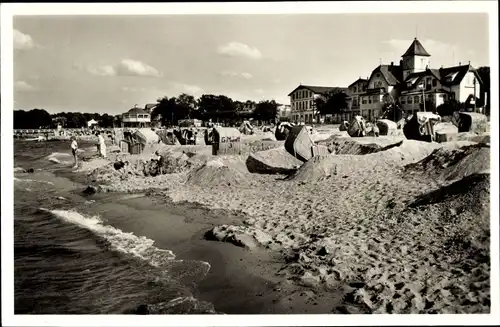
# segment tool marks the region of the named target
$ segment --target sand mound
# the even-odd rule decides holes
[[[418,172],[428,174],[434,178],[439,178],[445,180],[453,180],[460,179],[475,173],[489,172],[490,168],[490,148],[480,144],[475,144],[456,148],[450,147],[444,147],[436,150],[427,157],[416,163],[408,165],[405,169],[406,172]]]
[[[439,146],[438,144],[411,140],[406,140],[400,143],[389,145],[388,147],[395,145],[388,150],[367,154],[362,156],[358,155],[338,155],[332,154],[328,156],[322,156],[314,157],[303,165],[291,179],[295,181],[310,182],[315,182],[334,177],[336,176],[346,178],[353,174],[357,175],[362,174],[371,174],[378,170],[394,169],[403,165],[423,159]]]
[[[169,174],[183,172],[191,168],[191,163],[187,154],[180,152],[174,152],[162,158],[159,162],[160,166],[162,169],[162,174]]]
[[[403,140],[403,138],[397,137],[375,137],[353,138],[347,138],[331,137],[326,140],[317,142],[317,144],[328,146],[329,150],[333,153],[338,154],[363,155],[385,150],[386,148],[399,143]]]
[[[250,154],[246,162],[246,165],[250,173],[277,174],[289,174],[295,172],[302,163],[302,162],[291,155],[282,147],[258,152]]]
[[[248,172],[244,163],[241,159],[229,160],[223,160],[223,158],[218,158],[209,161],[202,166],[194,169],[188,173],[186,182],[191,185],[195,185],[207,187],[216,186],[223,184],[228,185],[245,183],[249,181]]]

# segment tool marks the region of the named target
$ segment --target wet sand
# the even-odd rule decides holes
[[[293,284],[281,276],[275,275],[282,265],[281,253],[262,249],[249,250],[227,243],[205,240],[203,234],[218,224],[240,224],[247,217],[222,210],[209,210],[194,204],[185,203],[175,204],[169,201],[151,196],[127,198],[119,201],[121,195],[115,194],[118,201],[141,213],[141,217],[136,224],[125,223],[113,218],[109,223],[125,232],[130,232],[153,239],[158,247],[172,250],[176,255],[176,259],[205,261],[210,263],[211,267],[206,277],[198,284],[191,287],[196,298],[213,303],[217,311],[228,314],[307,313],[329,313],[341,299],[342,293],[314,290]],[[98,200],[100,195],[88,198]]]

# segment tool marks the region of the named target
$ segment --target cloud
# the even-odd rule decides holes
[[[161,77],[161,73],[155,68],[147,64],[140,61],[129,59],[123,59],[119,64],[114,67],[117,75],[122,76],[135,76],[156,77]]]
[[[92,74],[92,75],[101,76],[115,76],[117,75],[116,71],[114,67],[109,65],[102,65],[104,66],[93,67],[89,67],[87,68],[88,72]]]
[[[233,57],[244,57],[252,59],[258,59],[262,58],[262,54],[257,48],[253,48],[245,44],[237,42],[231,42],[227,44],[218,47],[218,53],[222,55]]]
[[[25,81],[16,81],[14,85],[15,90],[25,92],[33,91],[36,89]]]
[[[247,72],[240,73],[229,71],[224,71],[220,73],[222,76],[229,77],[235,77],[240,78],[249,79],[253,78],[253,75]]]
[[[124,92],[143,92],[147,91],[147,89],[143,87],[142,87],[125,86],[120,89]]]
[[[27,34],[25,34],[15,29],[13,31],[13,36],[14,48],[20,50],[26,50],[31,49],[35,47],[35,43],[31,36]]]
[[[162,75],[157,69],[143,62],[131,59],[122,59],[119,64],[111,65],[104,65],[93,67],[88,67],[84,68],[79,64],[74,65],[77,69],[84,70],[88,72],[93,75],[100,76],[129,76],[152,77],[161,77]]]

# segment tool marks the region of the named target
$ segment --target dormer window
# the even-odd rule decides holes
[[[409,81],[407,84],[407,87],[411,87],[412,85],[411,81],[410,83]]]

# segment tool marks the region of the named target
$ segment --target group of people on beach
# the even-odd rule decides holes
[[[97,149],[97,151],[100,157],[105,158],[106,158],[106,146],[104,138],[101,132],[96,130],[95,134],[98,138]],[[78,148],[78,143],[76,137],[77,136],[71,136],[70,141],[71,139],[71,149],[74,161],[74,165],[73,167],[74,169],[78,167],[78,154],[77,156]]]

